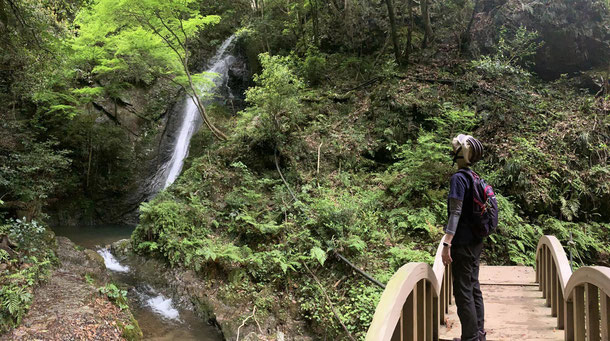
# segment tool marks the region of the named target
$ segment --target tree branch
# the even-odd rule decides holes
[[[352,335],[347,328],[343,322],[340,315],[339,314],[336,310],[332,302],[324,289],[324,288],[315,274],[311,271],[307,265],[307,264],[303,263],[304,266],[310,274],[314,279],[320,288],[329,306],[336,318],[343,328],[347,335],[350,340],[355,341],[354,337]]]

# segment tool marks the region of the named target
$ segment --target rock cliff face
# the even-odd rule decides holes
[[[120,217],[120,222],[137,223],[137,210],[140,203],[149,200],[161,190],[163,189],[165,177],[163,175],[166,171],[167,164],[171,158],[178,139],[179,130],[186,115],[187,102],[185,93],[181,90],[167,108],[167,114],[163,116],[159,129],[152,146],[150,156],[145,165],[138,175],[137,188],[127,195],[124,204],[124,213]],[[226,108],[229,113],[234,114],[245,107],[244,94],[249,85],[251,77],[246,58],[242,53],[238,43],[230,45],[227,51],[232,57],[227,69],[227,78],[225,83],[215,88],[213,98],[207,101],[209,105],[217,105]]]
[[[555,80],[562,74],[572,74],[596,68],[607,68],[610,63],[610,14],[604,0],[527,0],[523,1],[509,0],[503,0],[483,1],[479,0],[479,7],[476,12],[473,25],[473,41],[476,48],[483,52],[490,52],[496,43],[501,26],[505,26],[510,29],[522,26],[538,32],[544,44],[537,52],[533,69],[543,80]]]
[[[53,225],[102,224],[137,224],[139,203],[149,200],[162,189],[163,184],[159,182],[159,174],[171,157],[185,112],[186,101],[184,91],[172,84],[159,79],[154,85],[146,87],[135,85],[130,89],[123,92],[122,97],[115,99],[100,99],[94,102],[89,109],[92,115],[96,115],[94,125],[115,127],[116,134],[122,134],[127,145],[124,150],[114,155],[98,156],[118,159],[122,159],[123,169],[109,169],[108,173],[121,171],[125,174],[116,182],[107,180],[107,191],[88,190],[80,196],[74,195],[58,201],[49,208],[50,219],[49,223]],[[238,41],[230,50],[235,58],[228,70],[228,78],[225,87],[219,87],[213,103],[227,108],[227,112],[234,114],[245,107],[244,94],[250,83],[251,76],[248,59],[244,55],[245,48]],[[106,175],[92,172],[94,176],[102,177]]]

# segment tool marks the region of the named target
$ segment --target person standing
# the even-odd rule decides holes
[[[442,259],[445,265],[452,264],[453,288],[457,310],[461,325],[461,338],[455,338],[454,341],[486,341],[486,333],[484,329],[484,304],[479,281],[479,273],[480,257],[483,246],[483,239],[473,233],[471,224],[473,208],[473,181],[467,172],[470,166],[481,159],[483,152],[482,144],[471,136],[461,134],[452,140],[454,163],[457,163],[458,170],[451,178],[448,199],[448,221],[443,242]]]

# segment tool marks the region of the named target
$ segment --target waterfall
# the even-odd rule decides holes
[[[130,270],[128,266],[125,266],[119,263],[117,259],[113,256],[109,249],[110,248],[104,248],[97,251],[97,252],[103,257],[106,268],[113,271],[126,273]]]
[[[174,182],[181,172],[186,156],[187,158],[191,138],[197,131],[202,124],[202,120],[194,100],[189,97],[184,109],[182,121],[180,125],[171,158],[165,166],[167,170],[166,177],[164,182],[163,189],[166,188]],[[209,78],[214,84],[214,86],[206,85],[199,89],[201,94],[205,97],[217,89],[223,86],[228,88],[228,70],[236,58],[226,51],[236,37],[233,35],[224,41],[213,58],[209,61],[207,72],[219,75]],[[204,101],[204,105],[208,104],[212,101]],[[231,96],[230,90],[228,95]]]

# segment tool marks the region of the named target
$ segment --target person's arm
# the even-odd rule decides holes
[[[457,198],[450,197],[449,200],[449,212],[448,223],[445,229],[446,234],[445,237],[445,242],[450,243],[457,230],[457,228],[462,211],[463,201]]]
[[[450,251],[452,240],[457,230],[458,223],[461,215],[463,203],[464,189],[464,184],[460,179],[454,176],[451,180],[451,184],[449,202],[449,212],[448,223],[445,229],[445,235],[443,238],[444,245],[442,255],[443,263],[446,265],[452,262]]]

